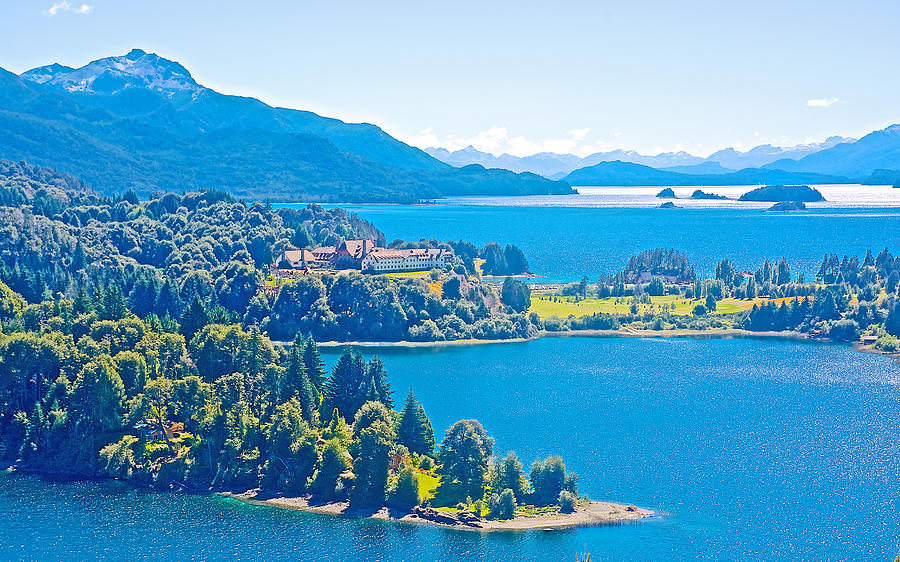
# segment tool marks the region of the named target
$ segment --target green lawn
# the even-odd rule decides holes
[[[440,482],[440,478],[429,473],[418,472],[418,476],[419,496],[424,499],[429,499],[434,497],[434,492]]]
[[[532,295],[532,302],[529,312],[535,312],[543,319],[556,315],[562,318],[572,315],[577,317],[586,316],[600,312],[612,314],[623,314],[630,313],[629,297],[620,297],[617,304],[615,296],[602,299],[589,298],[576,303],[574,297],[552,297],[541,295]],[[691,300],[675,295],[651,297],[651,304],[639,304],[639,312],[658,311],[663,305],[671,314],[680,315],[690,315],[697,304],[703,304],[703,300]],[[756,303],[765,301],[765,299],[743,300],[727,298],[717,302],[717,309],[714,314],[722,314],[739,312],[750,308]],[[672,303],[676,304],[674,311],[670,307]],[[555,298],[560,302],[551,302]]]

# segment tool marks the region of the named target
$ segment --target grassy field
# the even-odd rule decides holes
[[[440,478],[429,473],[419,472],[418,477],[419,494],[421,498],[429,499],[434,497],[434,492],[440,482]]]
[[[529,312],[535,312],[542,318],[548,318],[555,315],[564,318],[570,315],[577,317],[586,316],[597,313],[625,314],[630,312],[629,297],[620,297],[617,304],[615,296],[602,299],[589,298],[576,303],[574,297],[552,297],[540,295],[532,295],[532,302]],[[680,315],[690,315],[697,304],[702,304],[703,300],[691,300],[675,295],[651,297],[651,304],[639,304],[639,313],[655,312],[664,306],[671,314]],[[750,309],[755,303],[765,302],[766,299],[743,300],[727,298],[717,302],[717,310],[712,314],[724,314],[738,312]],[[675,303],[674,311],[670,308]],[[560,302],[552,302],[554,298]]]
[[[425,279],[430,277],[430,270],[425,270],[423,271],[414,271],[398,272],[384,273],[383,275],[390,277],[411,278],[420,278]]]

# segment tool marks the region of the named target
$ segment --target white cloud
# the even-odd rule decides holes
[[[440,136],[430,127],[422,131],[416,136],[404,140],[410,144],[419,147],[441,147],[451,151],[459,150],[471,145],[481,152],[487,152],[497,155],[504,153],[522,157],[542,152],[568,153],[584,156],[597,152],[623,148],[622,146],[600,141],[591,143],[585,141],[590,131],[587,127],[568,131],[568,136],[559,138],[539,139],[530,139],[522,135],[511,136],[508,127],[495,125],[472,136],[461,136],[452,134]]]
[[[590,128],[580,128],[582,129],[577,129],[569,131],[569,133],[575,141],[581,141],[585,139],[590,131]]]
[[[809,107],[829,107],[839,101],[839,99],[835,97],[831,98],[823,98],[811,99],[806,102]]]
[[[42,12],[49,17],[53,17],[62,12],[69,12],[82,15],[90,13],[92,9],[92,6],[85,4],[77,5],[73,6],[68,0],[63,0],[53,4],[51,7]]]

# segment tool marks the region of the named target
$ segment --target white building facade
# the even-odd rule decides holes
[[[414,271],[425,271],[453,264],[454,253],[450,250],[433,248],[399,249],[393,249],[375,248],[362,259],[361,268],[363,272],[380,273]]]

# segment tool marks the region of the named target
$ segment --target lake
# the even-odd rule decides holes
[[[561,531],[488,534],[370,521],[350,521],[243,504],[227,498],[144,491],[114,482],[57,482],[21,474],[0,474],[0,559],[143,558],[393,560],[572,560],[586,545],[594,560],[769,559],[887,559],[896,554],[900,529],[898,486],[900,479],[900,369],[887,357],[855,352],[849,347],[763,339],[640,339],[580,337],[450,348],[380,349],[398,402],[412,385],[431,418],[438,436],[457,419],[478,418],[495,439],[498,454],[514,448],[524,462],[558,452],[579,475],[580,490],[594,498],[630,503],[656,510],[663,515],[637,524]],[[336,349],[325,357],[333,363]]]
[[[855,186],[818,186],[829,202],[811,205],[806,213],[762,213],[770,204],[718,201],[677,200],[678,209],[658,209],[657,188],[580,188],[580,195],[448,199],[432,205],[354,205],[345,207],[372,222],[385,233],[388,241],[398,238],[409,240],[434,237],[440,240],[467,240],[480,246],[492,241],[517,245],[525,252],[533,272],[550,281],[572,281],[622,271],[629,256],[649,248],[675,248],[686,255],[698,274],[711,275],[724,256],[741,269],[756,271],[767,257],[773,261],[785,256],[795,275],[803,271],[808,280],[816,274],[825,252],[863,256],[868,248],[876,254],[886,247],[894,254],[900,253],[900,190],[887,187]],[[750,186],[702,188],[736,198]],[[677,195],[687,197],[694,188],[674,188]]]

